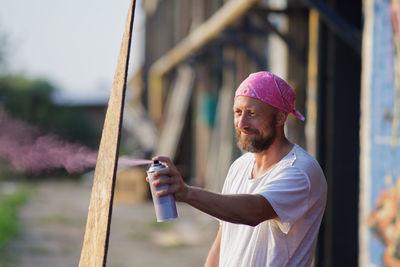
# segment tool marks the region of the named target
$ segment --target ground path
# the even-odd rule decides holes
[[[217,221],[184,204],[178,204],[179,219],[164,223],[156,223],[152,203],[148,201],[140,204],[124,204],[114,203],[107,266],[113,267],[136,266],[141,267],[154,266],[195,267],[202,266],[209,249],[214,239],[218,225]],[[21,209],[22,233],[18,238],[8,243],[6,247],[6,253],[0,261],[0,266],[43,267],[57,267],[78,266],[82,245],[91,188],[91,184],[79,182],[65,181],[61,182],[44,182],[32,184],[33,192],[28,203]]]

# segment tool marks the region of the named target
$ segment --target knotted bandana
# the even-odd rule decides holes
[[[296,94],[289,84],[279,77],[269,72],[264,71],[251,74],[241,83],[235,93],[235,97],[238,96],[245,96],[253,98],[258,99],[274,107],[284,111],[288,113],[292,113],[301,120],[304,120],[304,118],[294,107],[294,103],[296,98]]]

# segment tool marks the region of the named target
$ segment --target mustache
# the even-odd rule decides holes
[[[260,134],[260,133],[257,129],[251,128],[246,128],[242,129],[236,129],[236,132],[238,136],[241,133],[249,134],[250,133],[256,134]]]

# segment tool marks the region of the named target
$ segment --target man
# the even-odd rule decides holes
[[[235,94],[233,110],[238,147],[248,152],[241,156],[231,165],[221,194],[186,185],[177,169],[168,157],[156,157],[152,160],[160,160],[168,167],[155,173],[155,177],[168,176],[168,178],[157,179],[152,183],[157,187],[169,183],[170,188],[156,192],[159,196],[174,194],[177,201],[185,202],[202,211],[220,219],[220,228],[207,258],[205,266],[247,267],[252,266],[310,266],[314,255],[319,228],[325,207],[327,187],[323,172],[315,159],[296,144],[291,143],[285,136],[284,125],[289,113],[293,113],[298,119],[304,120],[301,114],[294,109],[295,92],[284,80],[268,72],[258,72],[251,75],[241,83]]]

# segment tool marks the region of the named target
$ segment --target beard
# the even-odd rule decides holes
[[[255,129],[247,129],[246,132],[250,132],[255,134],[255,136],[251,138],[241,137],[241,131],[237,129],[236,130],[236,134],[237,144],[240,149],[244,151],[255,153],[261,152],[269,148],[274,141],[276,136],[276,129],[272,127],[272,133],[271,131],[270,135],[266,136],[265,137],[261,136],[259,131]]]

